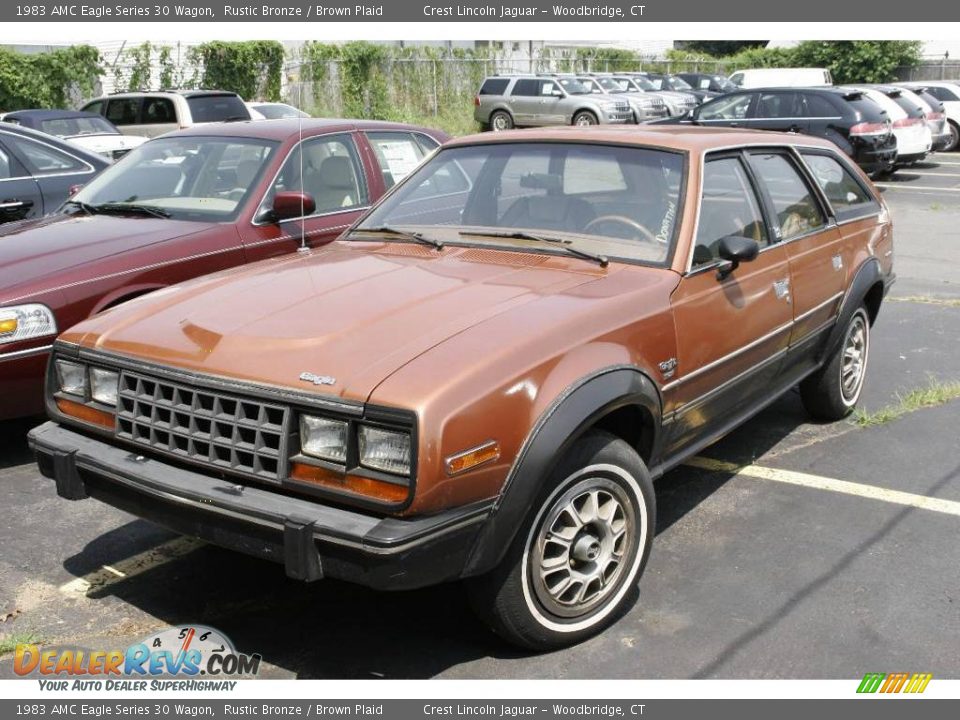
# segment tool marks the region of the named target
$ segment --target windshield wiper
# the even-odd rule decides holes
[[[421,233],[410,231],[406,231],[388,226],[380,226],[371,228],[355,228],[350,234],[361,232],[368,233],[377,233],[384,234],[430,246],[438,250],[444,249],[444,243],[438,240],[427,237]]]
[[[513,239],[519,239],[554,244],[566,253],[570,255],[596,262],[602,267],[608,267],[609,259],[603,255],[591,253],[572,246],[572,241],[566,239],[521,231],[508,231],[504,232],[488,231],[462,231],[458,234],[463,236],[469,235],[474,236]]]
[[[87,206],[95,213],[113,214],[126,213],[146,215],[161,218],[167,218],[171,217],[171,213],[163,208],[149,205],[120,202],[107,202],[99,204]]]
[[[93,215],[96,214],[96,208],[89,204],[79,200],[69,199],[65,201],[64,205],[71,205],[77,207],[89,215]]]

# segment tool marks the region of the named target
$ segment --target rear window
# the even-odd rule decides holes
[[[496,79],[487,79],[483,84],[479,92],[480,95],[503,95],[509,83],[509,80],[505,78],[498,78]]]
[[[887,112],[880,107],[877,103],[865,96],[860,95],[854,98],[845,98],[846,101],[853,110],[859,114],[864,121],[873,122],[884,122],[889,119]]]
[[[249,111],[241,99],[235,95],[201,95],[188,97],[187,102],[194,123],[215,122],[221,122],[229,120],[245,120],[250,119]]]
[[[926,112],[920,105],[918,101],[912,97],[902,94],[898,94],[891,98],[897,105],[905,111],[910,118],[922,118]]]

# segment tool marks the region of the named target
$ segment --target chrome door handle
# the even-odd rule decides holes
[[[790,303],[790,288],[788,279],[781,279],[783,280],[778,280],[773,283],[774,292],[777,299],[783,299]]]
[[[0,203],[0,209],[10,209],[23,207],[28,204],[24,201],[20,201],[12,200]]]
[[[832,266],[835,271],[839,271],[843,269],[843,261],[841,255],[837,254],[832,257]]]

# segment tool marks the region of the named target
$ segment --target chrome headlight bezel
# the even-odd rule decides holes
[[[0,333],[0,346],[11,343],[56,335],[58,330],[55,316],[51,308],[41,303],[29,303],[0,308],[0,327],[5,323],[15,323],[15,329]]]

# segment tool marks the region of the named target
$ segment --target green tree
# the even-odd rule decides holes
[[[93,94],[102,71],[99,51],[88,45],[78,45],[45,53],[33,54],[24,54],[0,48],[0,111],[34,108],[67,108]]]
[[[284,52],[282,44],[276,41],[213,41],[191,48],[190,59],[202,68],[198,82],[205,88],[234,91],[246,100],[261,99],[279,102],[281,86]]]
[[[879,83],[896,80],[895,72],[898,68],[916,66],[921,60],[921,41],[806,41],[793,48],[793,62],[798,66],[827,67],[831,71],[835,83],[841,84],[854,82]]]
[[[724,41],[708,40],[706,41],[680,41],[676,43],[677,48],[714,57],[734,55],[740,51],[752,48],[765,47],[769,41],[765,40],[740,40]]]

